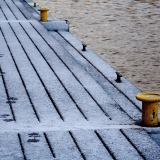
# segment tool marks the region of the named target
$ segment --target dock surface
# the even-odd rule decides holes
[[[11,160],[25,159],[35,160],[39,159],[46,160],[54,159],[61,160],[102,160],[117,159],[122,160],[135,159],[160,160],[160,147],[158,142],[155,137],[159,131],[158,127],[155,129],[149,128],[147,129],[135,124],[141,120],[141,102],[137,101],[135,97],[140,91],[122,76],[121,83],[116,83],[116,71],[91,50],[87,46],[86,51],[82,51],[82,43],[69,32],[67,21],[56,21],[50,16],[48,22],[40,22],[38,8],[28,5],[28,0],[1,0],[0,3],[0,106],[1,110],[0,117],[0,159]]]

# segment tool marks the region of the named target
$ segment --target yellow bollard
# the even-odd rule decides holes
[[[152,92],[143,92],[137,95],[136,96],[137,99],[141,101],[142,101],[142,122],[144,126],[157,126],[158,124],[158,103],[160,100],[160,93]]]
[[[48,19],[48,13],[47,13],[49,10],[49,8],[41,8],[37,9],[40,11],[40,17],[41,21],[47,21]]]

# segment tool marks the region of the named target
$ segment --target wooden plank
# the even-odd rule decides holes
[[[30,20],[35,19],[33,16],[22,3],[23,2],[21,2],[18,0],[13,0],[15,1],[12,0],[13,2],[23,15],[26,19]]]
[[[15,16],[13,14],[6,4],[5,1],[2,1],[1,4],[1,8],[5,16],[8,20],[16,20]]]
[[[92,112],[88,112],[94,115],[94,116],[90,118],[98,120],[103,119],[105,119],[102,113],[104,112],[108,114],[110,118],[114,118],[114,120],[122,123],[126,123],[126,120],[129,124],[134,122],[129,118],[127,114],[123,112],[120,108],[110,96],[110,95],[105,92],[102,88],[82,67],[61,45],[61,44],[56,41],[45,29],[36,22],[31,22],[33,26],[37,29],[38,33],[48,42],[43,44],[47,45],[48,43],[50,47],[54,50],[56,54],[52,55],[48,52],[44,54],[45,57],[50,65],[55,71],[60,78],[61,78],[71,94],[75,99],[78,103],[83,103],[83,107],[87,107],[85,109],[89,109],[88,105],[92,107]],[[43,47],[41,46],[40,45],[40,41],[39,43],[41,37],[35,39],[35,36],[32,37],[31,30],[31,28],[29,28],[25,25],[24,27],[28,33],[34,40],[37,45],[42,51],[42,53],[45,52]],[[90,97],[91,98],[96,102],[100,105],[98,106],[91,105],[91,101]],[[100,108],[98,108],[99,106],[104,110],[101,114],[100,112]],[[60,66],[61,68],[65,68],[64,69],[59,71]],[[70,71],[65,70],[66,66],[69,70]],[[76,90],[72,89],[74,88],[78,89]],[[59,63],[56,64],[57,60]],[[64,77],[68,77],[67,79]],[[63,64],[61,63],[60,62],[63,62]],[[84,112],[87,113],[87,111]]]
[[[7,99],[10,97],[7,97],[5,88],[2,77],[3,75],[3,73],[0,73],[0,112],[1,110],[0,116],[0,120],[7,121],[5,122],[13,121],[14,119],[13,114],[12,116],[12,112],[10,108],[9,101],[11,99]]]
[[[129,142],[118,129],[111,129],[107,130],[98,130],[97,132],[99,136],[100,136],[103,141],[108,147],[114,156],[116,160],[127,160],[131,158],[133,160],[140,160],[144,159],[142,158],[134,147]]]
[[[81,151],[84,156],[84,159],[91,160],[99,160],[97,159],[104,160],[109,160],[113,159],[112,157],[101,142],[93,131],[85,130],[78,130],[80,131],[76,130],[78,131],[71,131],[71,134],[74,140],[75,140]]]
[[[12,0],[5,0],[5,1],[9,8],[12,12],[13,14],[16,18],[16,19],[21,20],[26,20],[26,19],[19,9],[17,7],[13,2]]]
[[[24,158],[21,148],[20,143],[18,137],[19,136],[15,133],[0,133],[0,158],[6,160],[20,160],[24,159]]]
[[[71,137],[68,132],[59,131],[55,131],[53,132],[47,132],[46,134],[47,136],[54,153],[55,153],[55,157],[58,159],[67,160],[79,160],[84,159],[81,156],[81,155],[77,147],[76,146],[76,145]]]
[[[4,77],[4,81],[5,81],[9,97],[13,97],[17,99],[16,102],[17,103],[12,103],[13,111],[14,112],[16,121],[24,123],[28,123],[28,124],[32,122],[33,124],[38,121],[33,110],[32,106],[29,101],[28,97],[27,97],[25,89],[23,85],[20,77],[18,73],[15,65],[8,49],[2,34],[0,31],[0,47],[3,54],[4,54],[3,59],[0,59],[0,61],[1,67],[3,72],[5,72]],[[5,25],[1,28],[6,28],[3,30],[7,29]],[[5,32],[10,34],[10,31],[8,30]],[[12,33],[11,35],[13,36]],[[18,87],[18,91],[17,89]]]
[[[24,26],[23,27],[35,44],[38,49],[39,49],[43,56],[46,60],[49,65],[57,76],[61,82],[68,91],[72,98],[77,104],[81,109],[82,111],[86,116],[89,120],[108,120],[108,118],[100,109],[89,95],[85,90],[81,84],[76,79],[68,69],[56,55],[53,51],[42,38],[38,33],[36,33],[32,26],[28,24],[22,22],[20,23]],[[42,26],[40,25],[38,25],[36,29],[37,29]],[[61,50],[62,46],[58,49]],[[92,111],[90,111],[90,108],[92,108]],[[43,27],[44,31],[46,30]],[[53,43],[56,43],[53,41],[52,39]]]
[[[21,132],[20,137],[22,144],[22,145],[24,149],[24,153],[26,157],[26,159],[41,160],[50,160],[54,159],[54,158],[51,151],[45,138],[43,133],[32,132],[30,133],[22,133]]]
[[[65,121],[67,120],[71,121],[84,120],[84,118],[81,114],[72,100],[68,95],[68,94],[64,89],[55,75],[41,55],[32,42],[24,32],[24,31],[21,27],[21,26],[14,23],[11,23],[12,26],[16,34],[20,41],[23,46],[27,56],[26,59],[30,58],[29,59],[32,65],[39,76],[39,77],[44,84],[44,86],[53,100],[57,107]],[[37,97],[38,101],[41,99],[44,101],[44,100],[46,96],[44,95],[43,95],[45,91],[41,91],[41,94],[42,98],[41,98]],[[49,115],[50,114],[46,115],[46,119],[50,119]],[[52,113],[52,111],[48,109],[48,112]],[[56,117],[56,115],[52,115],[52,117]],[[45,105],[43,101],[41,104]],[[31,84],[27,84],[28,87]],[[48,52],[47,48],[46,51],[47,52]],[[39,92],[39,88],[37,91]],[[35,82],[36,84],[38,83],[36,82]],[[36,92],[35,89],[34,92]],[[31,70],[30,73],[31,75]],[[40,95],[35,95],[38,96]]]
[[[0,8],[0,13],[1,21],[6,20],[6,17],[5,19],[4,15],[2,11],[2,8]]]
[[[152,160],[159,160],[160,156],[160,147],[147,133],[147,132],[142,129],[123,129],[122,132],[131,142],[137,149],[145,159]]]
[[[97,70],[95,66],[90,63],[86,58],[82,56],[80,52],[75,48],[72,46],[71,45],[68,41],[64,39],[63,34],[64,33],[70,37],[71,40],[73,38],[71,37],[69,32],[65,33],[67,32],[50,32],[59,43],[61,43],[61,44],[83,67],[96,81],[99,85],[100,84],[105,91],[106,92],[110,95],[117,104],[120,105],[121,108],[134,120],[139,121],[141,118],[141,114],[140,110],[136,108],[134,104],[129,101],[129,99],[125,96],[113,85]]]
[[[18,41],[12,31],[9,25],[5,24],[4,26],[3,24],[2,30],[4,31],[5,37],[10,48],[11,52],[13,56],[18,69],[19,73],[20,74],[27,91],[32,104],[33,104],[34,108],[33,108],[38,117],[39,120],[43,122],[43,121],[47,122],[48,121],[55,121],[60,120],[59,116],[54,108],[54,106],[50,100],[42,84],[27,57]],[[15,24],[18,28],[18,24],[13,23],[14,26]],[[19,33],[24,34],[24,33],[19,30]]]
[[[115,72],[117,72],[108,64],[99,56],[91,50],[88,48],[87,47],[87,52],[83,52],[82,49],[82,42],[81,42],[75,37],[70,33],[68,32],[60,32],[65,38],[66,39],[74,46],[75,46],[76,49],[90,62],[114,85],[115,86],[135,104],[141,109],[141,104],[140,102],[136,100],[135,95],[139,93],[140,92],[142,92],[132,84],[126,79],[122,77],[122,79],[123,83],[117,83],[115,82],[116,76]]]
[[[28,4],[26,1],[21,1],[21,2],[28,11],[33,15],[36,20],[40,20],[40,16],[37,10],[38,6],[37,4],[37,7],[32,7],[29,5]]]

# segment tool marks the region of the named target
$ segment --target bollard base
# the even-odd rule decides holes
[[[143,101],[142,104],[142,123],[147,126],[157,126],[158,124],[158,102],[147,102]]]
[[[154,126],[152,124],[152,126],[144,124],[142,121],[139,121],[134,124],[142,127],[155,128],[160,127],[160,122],[158,122],[158,124]]]

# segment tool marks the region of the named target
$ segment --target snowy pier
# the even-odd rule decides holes
[[[159,127],[155,128],[147,128],[136,125],[141,119],[141,102],[137,101],[135,97],[140,91],[122,76],[120,84],[116,80],[117,76],[115,70],[90,49],[86,46],[86,51],[82,50],[83,46],[81,42],[69,32],[68,21],[57,21],[50,17],[47,22],[40,22],[38,8],[28,4],[29,0],[1,0],[0,3],[0,159],[7,160],[19,160],[23,159],[28,160],[49,160],[53,159],[62,160],[107,160],[114,159],[122,160],[135,159],[160,160],[160,142],[158,137],[160,133]]]

